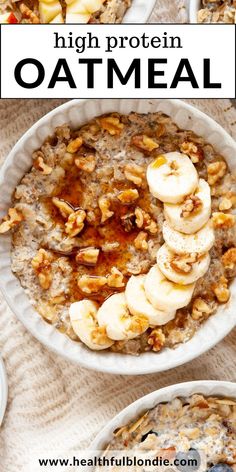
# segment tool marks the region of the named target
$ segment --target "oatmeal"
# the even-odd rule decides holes
[[[213,0],[215,1],[202,0],[201,4],[201,8],[198,12],[198,22],[201,23],[236,23],[236,4],[235,0]]]
[[[236,230],[234,212],[236,201],[236,183],[224,160],[213,147],[191,131],[179,129],[168,116],[161,113],[120,115],[113,113],[95,119],[75,131],[65,125],[58,128],[33,155],[33,166],[18,185],[12,199],[12,206],[0,225],[0,233],[12,231],[12,270],[26,291],[36,309],[45,320],[76,341],[81,341],[93,350],[106,349],[136,355],[145,351],[159,352],[166,347],[172,348],[190,339],[206,319],[215,314],[218,306],[230,301],[230,284],[236,273]]]
[[[189,453],[197,452],[203,459],[206,466],[205,470],[209,470],[213,472],[235,472],[236,458],[236,402],[232,399],[216,397],[206,397],[196,394],[187,398],[178,398],[166,403],[161,403],[130,424],[122,427],[114,432],[114,436],[105,453],[111,451],[128,450],[133,452],[136,456],[149,452],[154,452],[154,456],[170,459],[172,463],[176,459],[187,458]]]
[[[56,24],[65,23],[112,23],[121,23],[126,11],[130,6],[132,0],[76,0],[72,1],[62,0],[53,0],[49,2],[48,0],[20,0],[10,1],[3,1],[0,6],[0,23],[6,23],[11,24],[18,23],[27,24],[52,23]]]

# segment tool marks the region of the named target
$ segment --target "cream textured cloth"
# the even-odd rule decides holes
[[[11,312],[4,301],[0,299],[0,347],[7,369],[9,384],[9,398],[7,411],[0,435],[0,472],[36,472],[31,466],[31,459],[44,458],[56,456],[59,449],[64,457],[75,455],[79,448],[85,448],[106,422],[127,405],[143,395],[161,387],[183,381],[202,379],[224,379],[236,381],[235,358],[236,330],[216,347],[200,358],[182,367],[160,374],[136,377],[112,376],[85,370],[62,359],[46,349],[28,333]],[[62,102],[58,100],[0,100],[0,136],[1,148],[0,155],[1,163],[17,140],[36,120]],[[216,119],[236,139],[236,112],[229,100],[191,100],[190,102]]]
[[[157,0],[154,8],[149,20],[150,23],[184,23],[188,21],[188,16],[189,0]]]

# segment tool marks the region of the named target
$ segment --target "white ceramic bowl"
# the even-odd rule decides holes
[[[153,9],[156,2],[156,0],[132,0],[132,3],[130,7],[124,16],[122,23],[146,23]]]
[[[32,306],[24,290],[16,277],[12,273],[10,265],[10,256],[11,238],[9,234],[0,237],[0,289],[12,310],[25,326],[41,343],[70,360],[78,363],[84,367],[115,374],[134,375],[158,372],[170,369],[190,361],[211,348],[227,335],[236,324],[235,298],[236,294],[236,280],[232,285],[231,289],[232,295],[230,302],[219,308],[217,314],[209,318],[190,341],[179,346],[175,349],[165,349],[159,353],[150,352],[144,353],[138,357],[105,351],[101,352],[88,350],[82,343],[77,343],[71,340],[42,319]],[[180,128],[191,129],[214,145],[217,150],[225,157],[232,171],[236,170],[236,144],[230,136],[215,122],[203,113],[181,101],[164,99],[148,100],[144,99],[102,100],[75,100],[67,102],[46,115],[29,129],[13,148],[0,171],[0,218],[6,213],[11,201],[11,195],[20,180],[32,164],[31,152],[40,147],[45,138],[54,132],[55,127],[64,123],[69,123],[74,129],[96,116],[114,111],[125,113],[135,111],[143,113],[148,112],[161,111],[170,116]]]
[[[189,382],[172,385],[153,392],[139,399],[124,409],[109,422],[95,438],[90,447],[90,451],[101,451],[105,449],[113,437],[113,433],[116,429],[126,425],[140,416],[146,411],[153,408],[160,403],[170,401],[177,397],[182,397],[190,396],[197,393],[207,396],[221,396],[230,397],[236,399],[236,383],[220,381],[192,381],[194,382]]]
[[[3,420],[7,403],[8,390],[6,373],[4,364],[0,356],[0,427]]]
[[[198,12],[201,8],[201,0],[189,0],[189,13],[190,23],[198,23],[198,19],[197,21],[198,16]]]

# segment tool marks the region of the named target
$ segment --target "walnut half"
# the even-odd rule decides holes
[[[3,222],[0,225],[0,234],[6,233],[7,232],[17,225],[21,222],[23,221],[23,216],[21,212],[20,212],[15,208],[9,208],[7,216],[3,218]]]
[[[51,266],[52,258],[50,253],[42,248],[39,249],[39,250],[33,259],[32,258],[31,264],[35,272],[38,277],[40,285],[45,290],[49,288],[52,282],[52,270]]]
[[[98,248],[92,247],[87,247],[89,248],[84,248],[79,250],[76,256],[76,261],[79,265],[80,264],[88,266],[95,266],[97,263],[99,255],[100,250]]]
[[[84,210],[80,209],[70,214],[67,221],[65,225],[65,230],[67,234],[71,237],[74,237],[82,231],[84,227],[84,221],[86,217],[86,213]]]

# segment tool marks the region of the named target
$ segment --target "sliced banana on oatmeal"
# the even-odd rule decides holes
[[[162,273],[159,268],[157,264],[152,267],[146,276],[144,286],[146,295],[151,304],[156,308],[160,310],[176,310],[183,307],[187,306],[191,299],[194,290],[195,284],[183,285],[177,284],[168,280]]]
[[[202,227],[199,231],[194,234],[186,234],[179,232],[174,229],[165,221],[163,224],[163,237],[167,245],[173,252],[177,254],[196,253],[204,254],[210,250],[214,244],[215,240],[214,232],[211,221],[208,221],[208,223]]]
[[[147,179],[150,190],[153,196],[166,203],[181,203],[187,195],[191,194],[196,190],[198,183],[198,174],[190,158],[185,155],[178,152],[171,152],[159,156],[148,166],[147,173]]]
[[[87,345],[90,349],[95,350],[101,350],[109,348],[115,342],[109,339],[104,328],[99,327],[97,320],[97,314],[98,306],[95,302],[88,300],[84,299],[84,300],[77,302],[71,304],[69,311],[70,319],[72,327],[74,331],[78,336],[83,343]]]
[[[146,276],[144,275],[140,275],[136,276],[132,276],[129,280],[126,286],[125,293],[127,304],[130,311],[132,315],[144,315],[148,319],[150,326],[163,325],[167,323],[175,317],[175,310],[165,311],[156,309],[148,300],[146,296],[144,285]]]
[[[109,297],[102,305],[99,309],[97,315],[99,326],[105,326],[107,334],[111,339],[116,340],[125,340],[132,339],[139,336],[148,329],[149,325],[147,318],[143,316],[131,315],[128,308],[126,300],[125,293],[124,292],[120,293],[117,293]]]
[[[195,282],[200,278],[204,276],[208,269],[210,264],[210,258],[209,253],[201,254],[195,253],[180,255],[176,254],[170,250],[166,244],[163,244],[160,248],[157,253],[157,264],[160,270],[167,279],[175,283],[185,285],[191,284]]]
[[[164,215],[167,221],[171,227],[180,232],[188,234],[192,234],[199,230],[206,224],[210,217],[211,213],[211,193],[209,184],[203,179],[200,179],[198,186],[194,194],[188,195],[184,199],[183,203],[178,204],[164,203]]]
[[[41,23],[45,24],[49,23],[62,12],[62,8],[60,2],[57,0],[53,0],[52,2],[48,3],[40,1],[39,2],[39,12]]]

